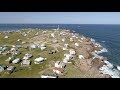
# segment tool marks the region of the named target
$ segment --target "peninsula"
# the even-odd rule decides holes
[[[103,48],[100,44],[96,43],[93,39],[71,31],[72,30],[58,29],[60,30],[54,29],[43,29],[45,30],[39,29],[32,29],[28,28],[30,29],[25,29],[14,31],[10,31],[0,32],[0,78],[111,78],[111,76],[107,74],[103,74],[101,69],[100,68],[105,65],[106,65],[104,57],[98,55],[97,53],[101,51]]]

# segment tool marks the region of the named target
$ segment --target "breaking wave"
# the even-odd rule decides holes
[[[100,46],[98,47],[102,47],[103,48],[99,51],[96,51],[92,53],[94,55],[93,59],[96,58],[98,58],[103,59],[104,58],[104,62],[106,65],[104,65],[100,68],[99,69],[101,73],[110,75],[112,78],[120,78],[120,66],[116,66],[118,67],[116,69],[115,66],[111,63],[108,61],[107,62],[107,58],[106,58],[102,56],[99,55],[99,54],[104,52],[108,52],[108,50],[100,45],[99,43],[96,43],[94,39],[91,39],[91,40],[94,44]]]

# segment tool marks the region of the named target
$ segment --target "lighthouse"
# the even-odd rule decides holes
[[[58,31],[59,29],[59,24],[57,29]]]

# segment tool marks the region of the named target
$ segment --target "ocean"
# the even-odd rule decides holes
[[[101,24],[59,24],[60,30],[61,29],[68,29],[73,30],[77,33],[83,34],[85,36],[95,39],[96,42],[100,43],[103,47],[107,49],[108,52],[101,53],[100,55],[105,56],[103,57],[107,57],[107,60],[115,66],[120,66],[120,25],[116,25],[108,24],[105,25]],[[58,25],[58,24],[0,24],[0,31],[16,30],[29,28],[33,28],[36,29],[34,28],[47,29],[56,29]]]

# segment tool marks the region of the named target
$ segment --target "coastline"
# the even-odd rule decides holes
[[[62,35],[64,36],[66,35],[63,35],[65,33],[65,34],[69,36],[69,38],[74,38],[79,41],[76,42],[80,44],[81,45],[77,46],[77,43],[75,49],[79,56],[79,53],[83,54],[85,58],[84,60],[76,60],[79,61],[79,65],[78,63],[77,66],[80,67],[80,69],[86,72],[89,71],[92,75],[94,71],[95,75],[96,73],[95,79],[96,77],[99,78],[119,78],[119,75],[115,74],[116,72],[115,70],[115,72],[111,69],[113,68],[112,64],[107,61],[107,58],[104,57],[99,55],[100,53],[107,52],[107,51],[108,50],[103,47],[93,39],[88,37],[82,36],[84,35],[78,35],[80,34],[73,32],[72,34],[71,30],[63,30],[64,33]],[[34,43],[38,43],[39,42],[35,42],[40,39],[39,36],[34,36],[31,40],[32,44],[34,41]],[[5,33],[8,32],[6,33],[17,32],[21,32],[21,30],[17,30],[15,31],[5,31],[3,32],[3,31],[0,33]],[[71,47],[73,48],[74,47],[73,44],[77,41],[72,41],[74,42],[70,41],[72,42],[71,46],[72,45]],[[62,32],[62,30],[61,31],[53,30],[54,33],[58,32]],[[81,38],[80,40],[77,38]],[[49,40],[48,38],[46,41]],[[23,32],[25,30],[24,28]],[[61,37],[60,39],[62,39]],[[82,51],[83,49],[83,53]],[[44,33],[44,30],[43,31]],[[81,50],[78,50],[79,49]]]
[[[99,50],[101,51],[94,52],[95,56],[101,59],[102,58],[104,58],[104,63],[106,64],[99,68],[99,70],[100,72],[106,75],[107,74],[112,78],[120,78],[119,74],[120,76],[120,74],[118,70],[116,69],[112,69],[115,67],[106,59],[108,58],[98,55],[105,52],[108,52],[106,48],[105,48],[99,44],[99,46],[103,48],[104,49]],[[95,42],[95,40],[93,38],[91,41]],[[97,44],[98,44],[98,43],[97,42]]]

